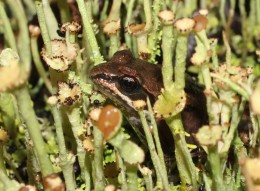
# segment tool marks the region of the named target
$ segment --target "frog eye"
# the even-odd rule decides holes
[[[139,83],[138,80],[132,77],[128,76],[124,76],[120,78],[119,79],[118,84],[119,82],[119,88],[123,91],[127,93],[130,93],[134,91],[139,87]]]

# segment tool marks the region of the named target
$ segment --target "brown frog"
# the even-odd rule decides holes
[[[159,65],[149,63],[140,59],[134,58],[131,52],[127,50],[123,50],[115,53],[114,55],[107,63],[96,66],[91,70],[90,75],[92,80],[96,85],[99,91],[112,100],[115,104],[119,106],[141,140],[144,139],[140,120],[137,112],[132,103],[135,100],[139,100],[141,99],[146,101],[147,95],[150,99],[152,104],[156,101],[160,92],[163,87],[161,69]],[[197,132],[198,128],[207,123],[206,101],[203,92],[203,88],[199,87],[191,78],[187,78],[185,91],[187,95],[187,103],[185,108],[181,114],[185,130],[186,131],[191,134]],[[172,135],[168,127],[162,120],[158,120],[158,124],[159,134],[163,149],[166,152],[173,152],[173,140]]]

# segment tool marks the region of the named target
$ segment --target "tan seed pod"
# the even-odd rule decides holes
[[[184,34],[189,34],[193,29],[195,25],[195,21],[193,19],[189,18],[181,18],[183,19],[178,19],[174,24],[174,26],[179,33]]]
[[[126,29],[128,30],[126,31],[130,34],[134,34],[132,35],[138,36],[144,33],[146,33],[145,28],[145,24],[141,23],[143,24],[134,24],[128,25]]]
[[[71,65],[75,60],[77,56],[78,50],[78,46],[75,44],[68,46],[67,47],[66,41],[62,40],[57,40],[57,39],[51,41],[51,48],[52,54],[50,55],[48,55],[45,48],[42,49],[41,54],[44,60],[48,66],[57,71],[60,72],[68,70]]]
[[[71,22],[64,23],[60,29],[60,31],[65,32],[67,31],[72,32],[79,32],[81,28],[81,25],[77,22],[73,22],[75,21]]]
[[[145,105],[146,107],[146,102],[143,100],[136,100],[132,102],[134,107],[138,110],[140,110],[144,109]]]
[[[116,20],[118,21],[112,21],[105,23],[104,27],[103,28],[103,32],[108,35],[112,35],[117,33],[118,29],[119,31],[121,27],[120,26],[120,20]]]
[[[27,71],[20,61],[19,55],[16,52],[9,48],[6,48],[1,52],[0,57],[0,82],[1,80],[0,87],[0,92],[2,92],[11,91],[20,86],[26,82],[29,76],[29,71]]]
[[[169,10],[164,10],[160,12],[158,16],[160,20],[164,25],[168,25],[173,24],[175,17],[175,15],[173,11]]]
[[[80,100],[82,96],[82,91],[78,84],[72,83],[67,83],[63,81],[59,81],[58,84],[58,94],[57,92],[58,103],[62,105],[66,105],[68,106],[72,105],[76,102]]]

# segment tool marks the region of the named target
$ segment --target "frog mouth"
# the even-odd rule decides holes
[[[126,111],[132,113],[135,109],[132,103],[132,100],[127,96],[120,92],[116,86],[116,83],[111,76],[109,79],[99,78],[101,77],[94,77],[96,78],[92,78],[92,80],[96,86],[98,90],[99,91],[118,105],[123,108],[127,108]]]

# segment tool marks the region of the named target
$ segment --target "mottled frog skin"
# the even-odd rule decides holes
[[[156,101],[160,92],[163,87],[161,69],[159,65],[152,64],[143,60],[136,58],[134,58],[131,52],[127,50],[123,50],[115,53],[114,55],[107,63],[96,66],[91,70],[90,75],[91,78],[98,90],[110,99],[121,109],[131,125],[132,125],[140,138],[143,138],[142,129],[138,114],[131,101],[138,100],[146,100],[147,96],[150,98],[152,104]],[[192,79],[187,77],[185,90],[187,97],[187,101],[185,109],[181,113],[185,130],[192,135],[197,132],[198,128],[207,123],[206,101],[202,88],[195,83]],[[159,133],[163,149],[166,152],[173,151],[173,142],[172,135],[168,127],[162,120],[158,120]],[[193,137],[186,140],[191,143],[195,143]]]

